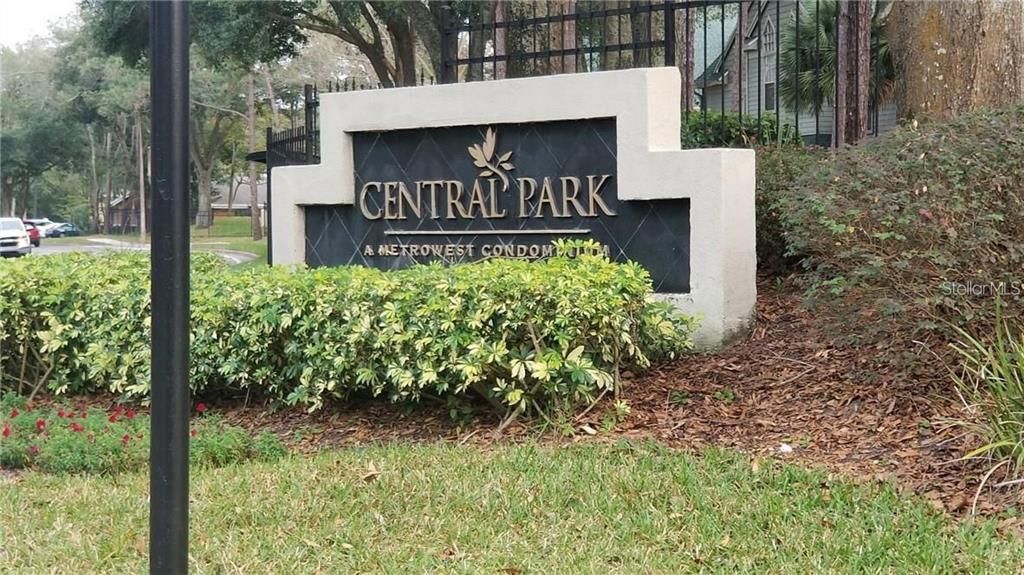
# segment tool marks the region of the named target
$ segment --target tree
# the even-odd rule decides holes
[[[798,101],[800,111],[809,111],[816,114],[827,104],[834,104],[837,72],[836,57],[837,34],[836,21],[838,6],[837,0],[820,0],[815,3],[801,3],[799,28],[795,16],[784,23],[781,40],[779,95],[788,108],[795,109]],[[877,15],[872,19],[869,84],[870,104],[874,106],[887,101],[892,97],[894,81],[894,69],[887,40],[882,33],[880,21]],[[815,15],[816,5],[819,13]]]
[[[0,99],[3,103],[3,113],[0,117],[0,147],[3,151],[3,160],[0,164],[0,214],[25,217],[33,207],[38,207],[38,197],[33,197],[33,184],[49,170],[67,168],[84,157],[84,135],[73,128],[73,117],[66,113],[65,98],[52,84],[51,75],[56,64],[55,49],[42,40],[34,40],[15,49],[0,48],[0,58],[3,62],[4,72],[0,79]]]
[[[780,74],[778,92],[781,100],[789,108],[818,114],[826,104],[836,107],[843,119],[837,130],[844,142],[856,141],[865,134],[868,109],[883,104],[892,98],[895,72],[887,40],[881,30],[881,16],[885,3],[820,0],[798,4],[799,23],[794,13],[783,25],[781,35]],[[846,90],[841,94],[836,94],[837,80],[841,75]],[[839,14],[840,8],[849,7],[849,13]],[[852,61],[855,54],[863,54],[863,59]]]
[[[192,2],[191,19],[193,43],[199,50],[192,62],[193,107],[191,116],[190,155],[198,182],[196,225],[202,229],[212,224],[212,179],[228,135],[240,118],[246,122],[248,131],[255,131],[255,102],[246,106],[247,94],[238,89],[262,64],[293,56],[306,37],[297,26],[280,20],[267,20],[263,2],[214,2]],[[116,2],[108,0],[84,0],[82,6],[90,37],[107,53],[119,55],[128,64],[145,67],[148,47],[148,4]],[[253,215],[258,218],[258,206],[252,205]],[[250,146],[255,146],[254,140],[250,138]]]
[[[978,0],[971,2],[948,0],[934,0],[930,2],[894,2],[884,23],[897,71],[896,100],[901,114],[910,117],[952,117],[978,108],[1006,106],[1024,100],[1024,2],[1020,0]]]
[[[193,108],[190,117],[190,154],[198,181],[197,211],[194,225],[200,228],[209,228],[212,224],[212,177],[221,156],[225,141],[237,122],[248,120],[246,114],[238,109],[244,105],[244,95],[239,93],[238,87],[245,81],[241,74],[233,74],[215,68],[195,59],[191,76]]]
[[[381,85],[387,87],[415,85],[418,77],[417,58],[418,41],[426,44],[436,76],[440,76],[440,63],[441,21],[444,5],[440,2],[432,2],[428,5],[421,2],[402,2],[380,1],[351,2],[332,0],[323,3],[309,0],[301,2],[279,1],[254,3],[254,10],[260,10],[268,21],[281,23],[308,31],[313,31],[334,36],[356,47],[369,61]]]

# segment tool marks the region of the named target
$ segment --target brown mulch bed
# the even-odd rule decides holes
[[[695,355],[662,367],[638,379],[625,395],[632,405],[632,417],[620,427],[625,435],[649,435],[672,445],[693,446],[710,444],[736,448],[753,454],[820,466],[859,480],[894,480],[901,488],[925,497],[936,507],[957,515],[970,513],[981,480],[991,465],[983,461],[963,462],[959,458],[982,443],[950,422],[967,417],[939,357],[930,357],[931,376],[906,377],[881,358],[881,350],[871,347],[831,347],[833,320],[801,307],[799,294],[762,288],[759,298],[757,323],[751,338],[712,355]],[[982,489],[976,505],[977,513],[988,514],[1024,504],[1024,491],[1018,488]],[[987,484],[991,486],[1005,477],[994,474]],[[919,353],[932,355],[922,347]]]
[[[540,438],[545,441],[606,441],[620,438],[655,439],[683,449],[714,445],[738,449],[757,457],[768,457],[824,468],[860,481],[892,480],[903,489],[924,497],[936,507],[956,515],[970,515],[978,487],[989,465],[957,460],[979,443],[948,421],[966,417],[937,358],[931,376],[906,377],[880,359],[881,351],[872,347],[834,347],[830,331],[835,321],[801,307],[799,295],[763,284],[759,296],[757,324],[750,338],[714,354],[698,354],[655,368],[639,377],[625,374],[627,385],[623,396],[632,411],[611,433],[596,433],[613,407],[607,399],[573,423],[579,431],[572,439],[534,424],[513,424],[499,439],[494,432],[499,420],[483,415],[470,423],[456,424],[444,403],[426,403],[410,408],[371,399],[335,404],[311,414],[297,408],[271,412],[266,406],[219,400],[212,409],[231,422],[252,429],[269,429],[303,452],[338,446],[394,441],[416,442],[445,441],[486,445],[493,442]],[[981,489],[976,505],[977,513],[987,515],[1013,507],[1024,508],[1024,489]],[[93,405],[113,405],[114,397],[89,398]],[[1003,478],[997,475],[988,481],[990,487]]]

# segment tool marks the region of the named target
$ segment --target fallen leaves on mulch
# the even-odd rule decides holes
[[[618,428],[626,436],[649,436],[679,447],[709,444],[732,447],[754,454],[824,467],[861,480],[894,480],[898,486],[927,498],[936,507],[958,515],[971,513],[980,480],[989,467],[983,462],[963,462],[958,459],[980,444],[949,421],[966,417],[941,364],[931,377],[905,378],[879,359],[879,350],[872,348],[830,348],[830,320],[800,307],[798,295],[762,287],[753,337],[712,355],[695,355],[663,366],[630,383],[625,395],[632,408],[631,417]],[[999,480],[991,479],[977,497],[976,511],[984,515],[1024,504],[1024,491],[1017,487],[994,489]]]

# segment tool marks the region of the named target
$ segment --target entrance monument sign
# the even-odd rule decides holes
[[[341,265],[357,264],[389,269],[435,261],[451,264],[492,257],[542,258],[553,253],[552,240],[569,237],[595,240],[612,260],[637,262],[649,271],[657,295],[702,318],[696,338],[699,346],[712,347],[744,332],[751,323],[755,298],[754,155],[752,150],[728,149],[680,150],[680,78],[677,68],[654,68],[321,95],[320,109],[321,164],[280,167],[273,169],[273,248],[276,264]]]

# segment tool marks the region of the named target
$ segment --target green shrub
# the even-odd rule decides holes
[[[800,142],[791,125],[783,125],[780,139],[779,128],[774,115],[762,115],[760,119],[760,131],[757,115],[744,114],[741,122],[739,114],[714,112],[709,111],[706,116],[701,112],[692,112],[688,115],[684,115],[681,130],[681,144],[684,149],[715,147],[751,147],[771,143],[794,144]]]
[[[448,268],[430,264],[390,273],[361,267],[305,269],[260,268],[239,272],[201,258],[193,262],[191,384],[195,393],[253,392],[275,400],[319,408],[325,400],[366,392],[396,401],[474,392],[495,403],[519,410],[565,408],[591,400],[603,390],[616,388],[620,368],[647,366],[652,356],[672,356],[690,347],[691,322],[666,305],[649,302],[651,286],[648,274],[636,264],[616,264],[584,250],[573,257],[559,256],[543,261],[493,260]],[[80,393],[104,389],[134,397],[148,396],[149,344],[148,261],[144,255],[120,254],[102,257],[74,255],[4,262],[0,280],[0,360],[5,381],[27,388],[23,381],[46,376],[51,391]]]
[[[94,473],[105,474],[144,469],[149,460],[149,416],[120,406],[108,412],[95,408],[77,408],[70,405],[33,409],[19,396],[9,394],[0,401],[0,466],[11,468],[33,467],[53,473]],[[274,460],[284,455],[287,451],[276,435],[265,431],[254,437],[242,428],[225,424],[219,417],[198,413],[191,422],[190,463],[196,467],[219,466],[247,460]]]
[[[897,129],[875,140],[837,151],[833,160],[821,163],[798,179],[775,203],[789,254],[802,259],[811,298],[834,304],[846,317],[845,325],[858,327],[849,334],[859,341],[908,342],[942,330],[947,322],[963,325],[980,320],[992,322],[992,296],[1001,292],[1006,301],[1005,316],[1011,323],[1020,321],[1024,281],[1024,107],[969,114],[953,120]]]
[[[788,270],[799,260],[786,242],[782,203],[800,192],[794,182],[805,174],[820,170],[822,165],[829,157],[827,150],[816,147],[770,145],[756,148],[756,230],[758,267],[762,272],[778,273]]]
[[[987,442],[970,453],[967,457],[986,456],[1009,464],[1012,470],[1018,473],[1024,471],[1024,332],[1015,333],[1005,322],[997,321],[994,340],[980,339],[959,328],[960,342],[953,346],[961,359],[961,369],[952,375],[960,394],[971,408],[978,412],[979,419],[961,422]]]

